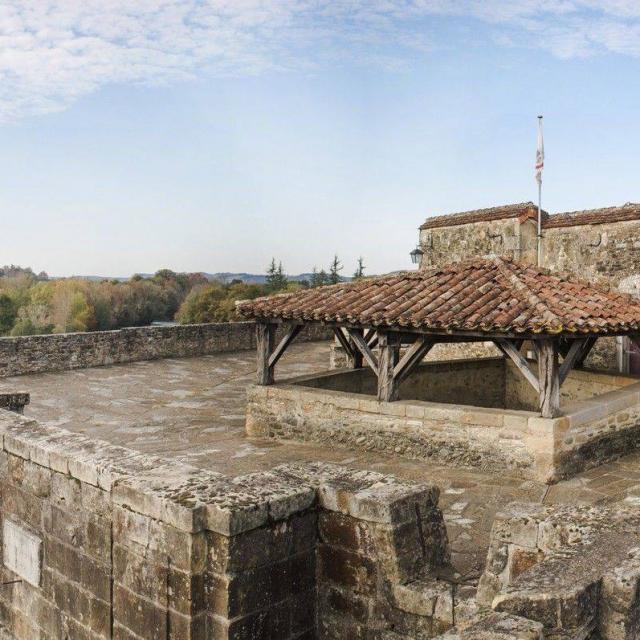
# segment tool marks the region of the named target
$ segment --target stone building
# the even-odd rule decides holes
[[[624,292],[640,295],[640,203],[629,203],[619,206],[554,214],[542,213],[541,266],[560,272],[569,272],[599,284],[606,283]],[[419,247],[423,253],[420,268],[425,269],[463,260],[473,256],[490,257],[501,256],[532,264],[537,260],[537,206],[531,202],[520,203],[430,217],[420,226]],[[611,344],[607,353],[600,351],[601,364],[625,372],[640,373],[640,358],[627,340],[619,339],[615,347]]]

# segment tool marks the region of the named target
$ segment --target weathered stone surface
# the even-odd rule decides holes
[[[583,506],[546,507],[531,505],[513,504],[495,519],[487,564],[478,589],[477,601],[494,609],[540,622],[548,632],[564,633],[568,637],[582,637],[591,630],[598,629],[602,640],[634,637],[638,624],[638,590],[640,574],[640,510],[634,506],[591,507]]]

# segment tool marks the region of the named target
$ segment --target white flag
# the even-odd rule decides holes
[[[537,141],[537,146],[535,168],[535,176],[538,183],[540,185],[542,181],[542,171],[544,167],[544,145],[543,138],[542,121],[542,117],[538,118],[539,125]]]

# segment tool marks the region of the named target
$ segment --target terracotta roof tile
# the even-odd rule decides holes
[[[522,202],[524,203],[511,204],[481,209],[467,211],[431,217],[426,220],[420,227],[420,229],[427,229],[453,226],[513,218],[528,219],[537,219],[537,206],[532,202]],[[547,217],[547,212],[543,211],[543,219]]]
[[[476,259],[426,271],[410,272],[288,293],[238,303],[238,311],[243,317],[281,320],[333,322],[363,326],[386,326],[444,333],[476,331],[495,334],[523,333],[608,334],[637,333],[640,329],[640,300],[581,281],[572,276],[554,273],[532,266],[498,258],[491,260]]]
[[[553,228],[582,225],[598,224],[602,224],[621,221],[640,220],[640,203],[633,203],[629,202],[622,206],[611,207],[562,213],[556,214],[548,217],[543,223],[544,228]]]

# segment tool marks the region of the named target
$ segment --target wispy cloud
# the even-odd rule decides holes
[[[495,43],[542,48],[561,58],[593,55],[605,51],[640,57],[640,3],[634,0],[135,0],[6,0],[0,7],[0,119],[5,120],[63,109],[79,97],[110,83],[171,83],[195,78],[201,74],[254,74],[295,68],[302,69],[344,60],[397,69],[414,56],[424,54],[438,46],[438,18],[472,19],[485,24]]]

